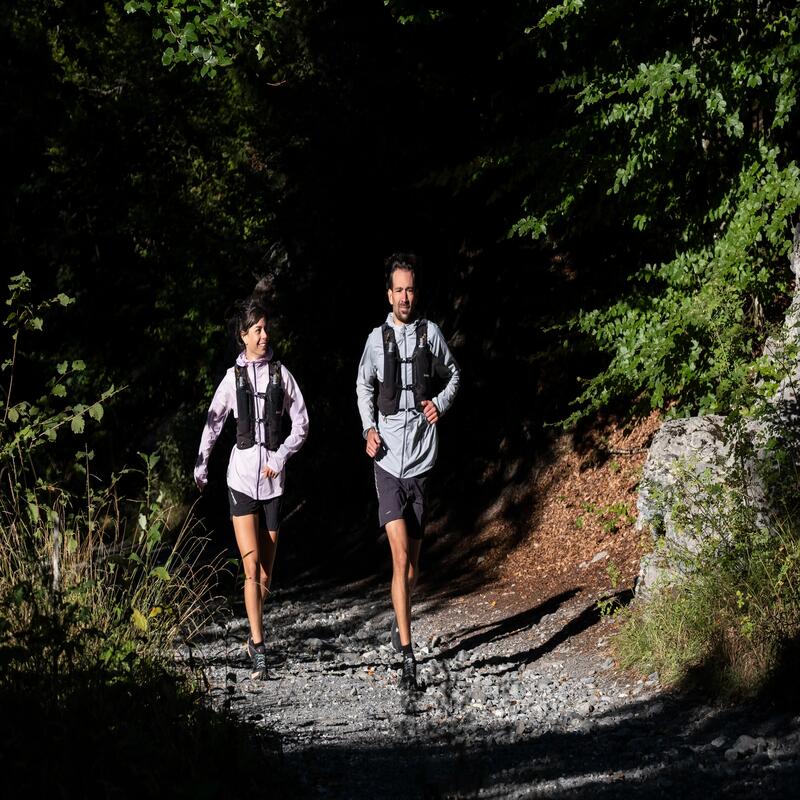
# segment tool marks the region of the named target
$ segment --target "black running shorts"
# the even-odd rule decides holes
[[[230,512],[231,517],[245,516],[263,511],[262,517],[265,521],[267,530],[278,531],[280,526],[281,516],[281,504],[282,496],[261,500],[257,500],[245,494],[232,489],[228,486],[228,493]]]
[[[383,526],[388,522],[405,518],[409,537],[413,539],[423,538],[426,518],[426,493],[427,473],[411,478],[397,478],[380,467],[376,462],[374,466],[375,474],[375,481],[378,503],[379,524]]]

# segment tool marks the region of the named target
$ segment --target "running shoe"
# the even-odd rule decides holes
[[[416,691],[418,687],[416,675],[416,661],[413,657],[404,657],[400,676],[398,684],[399,688],[410,691]]]
[[[247,651],[252,663],[251,679],[256,680],[265,680],[267,677],[266,662],[266,652],[263,643],[258,646],[254,645],[252,638],[248,638],[247,643]]]
[[[394,616],[391,628],[391,643],[393,648],[397,653],[401,652],[402,648],[396,616],[395,618]]]

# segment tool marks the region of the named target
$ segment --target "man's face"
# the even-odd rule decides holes
[[[397,269],[392,273],[392,286],[388,291],[388,298],[396,322],[405,324],[412,320],[415,302],[414,274],[411,270]]]

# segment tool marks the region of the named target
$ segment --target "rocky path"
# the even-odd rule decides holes
[[[237,716],[276,732],[282,742],[282,762],[303,796],[323,798],[624,798],[628,797],[751,798],[800,796],[800,715],[775,708],[716,708],[696,698],[674,696],[660,688],[657,675],[635,678],[617,671],[606,644],[609,623],[598,618],[592,599],[568,591],[534,607],[513,611],[497,607],[484,610],[476,597],[436,597],[418,603],[413,634],[424,691],[409,696],[396,688],[398,662],[388,643],[390,616],[386,586],[313,587],[273,592],[268,608],[270,675],[266,682],[251,682],[244,650],[246,623],[237,619],[209,628],[194,654],[203,657],[215,704],[228,703]]]

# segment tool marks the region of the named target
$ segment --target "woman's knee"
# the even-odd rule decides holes
[[[255,555],[247,555],[242,560],[242,565],[244,574],[246,581],[253,582],[258,582],[260,578],[261,566]]]

